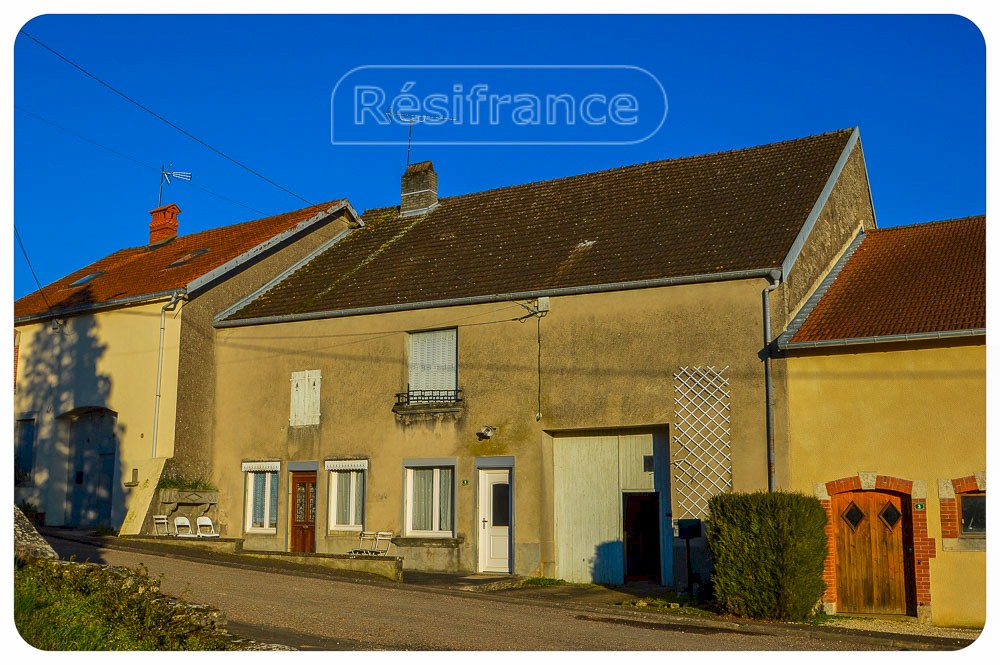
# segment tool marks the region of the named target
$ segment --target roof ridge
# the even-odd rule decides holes
[[[872,234],[880,234],[884,232],[890,232],[918,228],[925,228],[931,226],[942,225],[963,222],[970,222],[976,220],[985,220],[987,214],[980,214],[963,217],[922,222],[886,227],[875,229],[870,229],[868,232]]]
[[[849,134],[856,129],[852,127],[790,139],[783,140],[726,150],[673,157],[659,160],[653,160],[570,175],[497,187],[484,190],[440,198],[441,202],[473,196],[538,185],[544,185],[581,178],[596,176],[629,169],[686,161],[692,161],[752,151],[843,134]]]

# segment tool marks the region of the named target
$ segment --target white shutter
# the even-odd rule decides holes
[[[290,381],[291,388],[290,403],[290,413],[289,424],[293,426],[302,424],[302,415],[304,411],[305,372],[293,372]]]
[[[457,390],[457,329],[444,330],[410,334],[410,365],[409,386],[410,390]]]
[[[305,401],[304,424],[319,424],[320,418],[320,398],[321,374],[320,370],[312,370],[307,372],[307,387]]]

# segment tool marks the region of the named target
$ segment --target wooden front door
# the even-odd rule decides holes
[[[832,499],[836,555],[837,601],[838,613],[907,614],[907,600],[908,580],[912,575],[908,560],[912,538],[909,497],[876,491],[854,491],[834,495]]]
[[[292,505],[290,547],[290,552],[315,552],[316,481],[316,472],[292,472]]]

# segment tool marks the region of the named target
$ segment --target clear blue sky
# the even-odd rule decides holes
[[[161,115],[312,202],[348,197],[357,209],[397,204],[406,146],[345,146],[330,141],[331,94],[338,80],[355,67],[378,64],[625,64],[646,69],[661,82],[670,102],[665,123],[651,139],[629,146],[415,146],[413,160],[433,159],[443,196],[666,158],[749,146],[859,125],[880,227],[985,213],[985,45],[975,25],[955,16],[347,16],[44,16],[31,21],[24,30]],[[56,128],[31,113],[149,166],[172,162],[175,169],[194,172],[194,184],[270,215],[303,206],[297,199],[252,176],[113,94],[21,34],[15,41],[15,139],[15,222],[43,286],[119,248],[147,243],[149,210],[156,206],[158,173]],[[264,216],[178,182],[163,197],[180,205],[182,234]],[[37,289],[15,241],[13,262],[15,298]],[[406,127],[385,128],[390,138],[405,139]],[[575,93],[587,86],[578,76],[566,83]]]

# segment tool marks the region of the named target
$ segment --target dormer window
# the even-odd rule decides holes
[[[200,248],[186,254],[168,265],[168,267],[178,267],[186,264],[198,257],[203,255],[210,250],[207,248]]]
[[[69,285],[69,288],[73,288],[81,286],[88,283],[94,279],[104,274],[104,270],[100,270],[89,274],[77,280]]]

